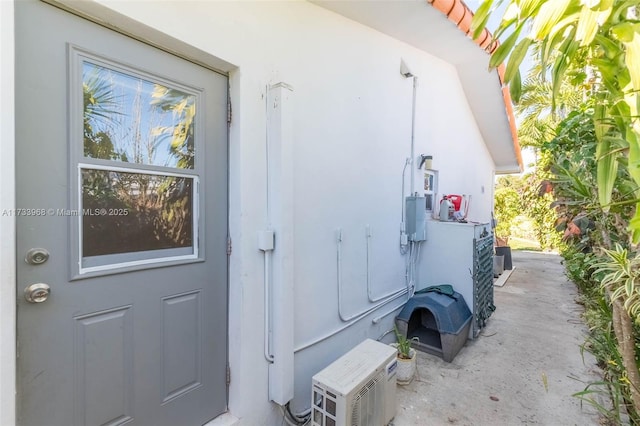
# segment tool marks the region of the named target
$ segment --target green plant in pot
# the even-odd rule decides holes
[[[397,358],[398,363],[397,374],[397,383],[403,385],[408,384],[412,381],[416,371],[416,350],[411,347],[411,342],[420,340],[416,337],[414,337],[409,339],[398,331],[397,327],[394,327],[395,336],[396,336],[397,343],[393,344],[392,346],[396,347],[398,351]]]

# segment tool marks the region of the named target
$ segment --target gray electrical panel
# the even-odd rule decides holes
[[[423,196],[410,196],[406,198],[406,232],[410,241],[426,241],[426,198]]]

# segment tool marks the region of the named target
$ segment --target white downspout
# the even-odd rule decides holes
[[[270,279],[267,283],[271,294],[265,293],[265,307],[270,317],[271,327],[265,326],[266,339],[265,354],[268,360],[272,354],[273,361],[268,364],[268,375],[269,399],[278,404],[283,406],[294,398],[294,322],[295,318],[294,281],[294,165],[293,116],[292,87],[284,83],[278,83],[269,87],[267,94],[267,125],[269,173],[268,182],[269,216],[275,240],[273,253],[265,256],[265,261],[270,261]],[[271,241],[267,235],[267,248]],[[271,334],[271,346],[267,345]]]

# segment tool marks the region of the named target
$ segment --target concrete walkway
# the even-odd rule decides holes
[[[599,371],[591,354],[584,352],[584,362],[579,347],[585,341],[586,327],[580,319],[581,307],[574,302],[577,292],[575,285],[567,280],[558,255],[527,252],[512,252],[515,269],[503,287],[494,287],[494,297],[497,308],[479,338],[468,342],[451,364],[435,356],[418,352],[418,376],[410,385],[398,387],[398,407],[394,426],[425,425],[598,425],[600,420],[595,409],[571,395],[584,389],[586,383],[600,380]]]

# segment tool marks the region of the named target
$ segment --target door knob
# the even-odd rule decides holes
[[[47,300],[50,294],[50,286],[44,283],[38,283],[29,285],[25,288],[24,293],[25,299],[30,303],[41,303]]]

